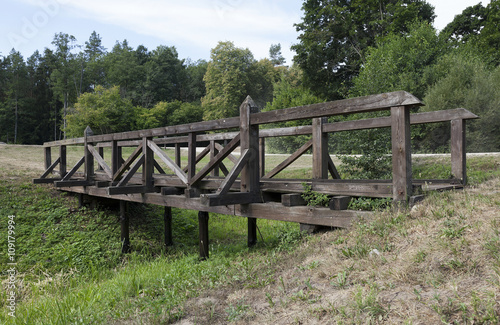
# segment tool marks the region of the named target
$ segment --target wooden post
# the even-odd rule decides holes
[[[44,152],[45,170],[46,170],[50,167],[52,163],[51,154],[51,147],[46,147],[44,148]]]
[[[214,158],[218,152],[217,148],[216,150],[215,142],[216,141],[212,140],[210,142],[210,160],[214,159]],[[216,177],[219,176],[220,172],[219,171],[219,167],[217,166],[212,170],[211,175]]]
[[[62,178],[66,175],[67,171],[67,149],[66,145],[61,145],[60,148],[60,165],[59,163],[60,171],[60,177]]]
[[[410,130],[410,112],[408,106],[400,106],[396,107],[391,107],[391,127],[392,149],[393,179],[393,198],[395,205],[408,203],[408,199],[412,194],[412,178],[411,155]]]
[[[460,180],[463,185],[465,185],[467,180],[466,169],[466,120],[461,119],[451,120],[451,156],[452,174],[456,179]]]
[[[164,211],[164,240],[166,247],[171,246],[173,245],[172,226],[172,208],[167,206],[165,206]]]
[[[92,136],[93,132],[89,126],[86,127],[84,134],[84,147],[85,169],[85,177],[87,181],[89,181],[93,180],[94,176],[94,158],[91,152],[89,151],[88,146],[88,137]]]
[[[104,149],[103,147],[99,147],[98,150],[99,155],[104,159]],[[102,165],[98,165],[98,170],[101,171],[104,169],[100,166]]]
[[[154,185],[153,175],[154,169],[154,154],[150,147],[148,145],[148,141],[153,139],[152,138],[144,137],[143,140],[143,152],[145,159],[143,167],[143,173],[142,177],[143,185],[144,186],[149,189],[153,187]]]
[[[176,165],[177,165],[181,168],[182,168],[181,163],[181,148],[179,143],[176,143],[175,146],[175,161]]]
[[[129,253],[130,251],[129,227],[129,217],[126,210],[127,201],[120,200],[120,212],[121,232],[122,253]]]
[[[192,132],[188,134],[188,179],[191,180],[191,179],[196,173],[196,133]]]
[[[201,260],[205,260],[210,257],[209,256],[209,232],[208,227],[209,213],[204,211],[199,211],[198,215],[199,225],[199,246],[200,258]]]
[[[246,165],[241,172],[241,181],[240,192],[250,192],[258,196],[260,192],[259,145],[259,125],[250,125],[250,114],[260,111],[249,95],[247,97],[240,107],[240,148],[241,152],[247,149],[253,151]],[[249,217],[247,221],[248,227],[248,247],[255,245],[257,241],[256,218],[251,218]],[[248,208],[248,205],[241,205],[241,209],[244,210]]]
[[[111,154],[112,156],[112,173],[115,174],[117,174],[116,173],[120,167],[121,163],[121,149],[118,145],[118,141],[114,140],[112,142]]]
[[[259,159],[260,173],[260,177],[262,177],[264,176],[266,172],[265,171],[265,138],[259,138]]]
[[[313,179],[328,179],[328,134],[323,132],[323,125],[327,122],[327,118],[313,118],[312,121],[313,156]]]

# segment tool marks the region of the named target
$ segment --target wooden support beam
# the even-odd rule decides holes
[[[89,126],[88,125],[84,132],[84,149],[85,167],[84,174],[85,172],[85,177],[87,181],[92,181],[94,177],[94,158],[92,154],[89,150],[89,149],[88,145],[91,144],[88,139],[93,135],[93,131],[91,130]]]
[[[391,107],[391,119],[392,123],[391,130],[392,152],[393,176],[393,201],[397,204],[405,204],[408,202],[408,198],[412,195],[412,170],[411,166],[410,117],[409,107],[405,106]]]
[[[121,233],[122,253],[129,253],[130,251],[129,225],[129,216],[127,212],[127,202],[122,200],[120,200],[120,217]]]
[[[67,150],[66,145],[61,145],[59,149],[60,164],[59,165],[60,173],[60,177],[64,177],[66,175],[67,169]]]
[[[156,193],[160,191],[159,188],[149,187],[148,187],[141,185],[129,185],[127,186],[121,186],[109,187],[108,186],[107,191],[109,195],[134,194],[137,193]]]
[[[199,248],[200,258],[201,260],[205,260],[209,258],[209,230],[208,225],[209,217],[209,213],[204,211],[199,211],[198,213],[199,229]]]
[[[265,174],[265,165],[266,167],[265,160],[265,138],[261,137],[259,139],[259,161],[260,175],[261,179]]]
[[[209,145],[201,152],[196,156],[195,163],[196,164],[203,159],[206,155],[210,153],[210,145]],[[188,172],[188,166],[187,166],[182,169],[185,173]]]
[[[166,174],[166,173],[162,167],[160,166],[156,160],[154,160],[154,167],[158,172],[158,173],[162,174]]]
[[[188,162],[187,167],[188,173],[187,178],[188,176],[188,182],[192,185],[194,185],[192,181],[192,180],[195,176],[196,172],[196,144],[197,146],[196,137],[196,133],[192,132],[188,134]]]
[[[51,160],[51,147],[44,147],[44,162],[45,170],[50,169],[48,168],[52,165]]]
[[[351,196],[335,196],[331,198],[329,204],[329,208],[332,210],[347,210],[350,202],[352,198]]]
[[[50,165],[42,175],[40,178],[43,179],[47,177],[48,175],[52,173],[52,172],[55,168],[60,162],[60,157]]]
[[[102,168],[102,169],[110,179],[113,179],[113,174],[111,169],[104,160],[95,148],[90,144],[87,145],[87,146],[90,153],[91,153],[98,163]]]
[[[95,182],[94,180],[70,180],[66,181],[55,181],[54,184],[55,187],[66,187],[85,186],[92,186],[96,183]]]
[[[459,180],[461,184],[465,185],[467,180],[466,167],[466,120],[460,119],[456,120],[451,120],[451,141],[450,139],[451,147],[451,158],[452,174],[455,178]]]
[[[175,146],[174,150],[175,154],[175,164],[178,166],[182,168],[181,163],[181,148],[179,143],[176,143]]]
[[[164,195],[181,195],[183,192],[184,194],[184,189],[179,188],[175,187],[162,187],[161,190],[161,194]]]
[[[48,184],[56,182],[62,180],[59,178],[36,178],[38,179],[33,179],[33,184]]]
[[[328,170],[333,179],[341,179],[340,175],[333,161],[329,155],[328,155],[327,159],[328,165]]]
[[[221,163],[238,145],[240,142],[240,135],[237,135],[234,139],[229,142],[214,158],[210,160],[210,162],[199,171],[194,177],[190,178],[189,182],[192,186],[195,185],[211,172],[211,170]]]
[[[218,149],[216,148],[216,144],[215,140],[211,140],[210,143],[210,160],[214,159],[215,155],[218,153]],[[211,176],[216,177],[218,177],[220,173],[219,174],[220,169],[219,166],[215,166],[213,170],[211,172]]]
[[[104,148],[102,147],[96,146],[98,151],[99,156],[103,158],[104,161]],[[98,170],[101,171],[103,170],[103,167],[100,165],[98,165]],[[111,177],[112,179],[112,176]]]
[[[144,163],[145,160],[144,155],[141,155],[139,159],[134,163],[129,171],[122,177],[120,181],[117,185],[117,187],[124,186],[125,186],[132,177],[137,171]]]
[[[252,203],[261,203],[262,199],[260,195],[256,193],[248,192],[234,192],[236,193],[231,192],[224,195],[210,194],[200,194],[201,203],[205,205],[210,207],[215,206],[222,206],[233,205],[237,204],[244,205]]]
[[[114,174],[113,177],[113,181],[115,181],[120,180],[122,176],[126,171],[132,164],[143,152],[143,147],[142,142],[134,151],[126,161],[122,164]],[[117,162],[117,166],[121,165]]]
[[[143,150],[144,162],[142,172],[142,184],[148,188],[152,188],[154,185],[153,172],[154,174],[154,153],[149,145],[152,139],[144,136],[143,141],[143,146],[142,144]],[[156,144],[154,145],[158,148]]]
[[[290,194],[282,194],[281,197],[281,202],[284,206],[289,207],[298,206],[302,206],[306,205],[306,201],[303,199],[302,194],[296,193],[292,193]]]
[[[152,141],[148,141],[147,145],[167,166],[169,168],[180,178],[183,183],[187,184],[188,182],[188,176],[171,158],[167,156],[167,154]]]
[[[165,246],[170,247],[168,246],[173,246],[172,225],[172,208],[165,205],[164,210],[164,242]]]
[[[62,179],[62,181],[66,181],[70,179],[78,170],[84,163],[85,161],[85,157],[82,157],[75,165]]]
[[[118,146],[118,141],[115,140],[111,142],[111,154],[112,160],[111,167],[113,175],[113,180],[114,178],[114,176],[118,170],[120,165],[121,151],[121,147]]]
[[[248,247],[251,247],[256,245],[257,241],[257,219],[255,218],[248,217],[247,220],[247,231],[248,229],[247,236],[247,243]]]
[[[262,177],[264,179],[271,178],[273,177],[283,170],[295,161],[301,156],[308,150],[310,149],[313,144],[313,140],[311,139],[302,146],[295,152],[281,163],[274,168],[269,172]]]
[[[313,159],[312,165],[313,179],[328,179],[328,137],[327,133],[323,133],[323,125],[327,122],[326,118],[314,118],[312,121],[312,132],[313,150]]]
[[[230,154],[226,157],[234,163],[236,163],[238,159],[239,158],[237,158],[232,154]],[[224,147],[218,143],[215,143],[215,146],[218,151],[222,151]]]
[[[238,176],[252,156],[254,151],[251,149],[244,149],[241,154],[241,156],[225,179],[216,192],[217,195],[224,195],[228,193],[231,187]]]

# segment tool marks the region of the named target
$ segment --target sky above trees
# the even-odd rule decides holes
[[[259,0],[255,1],[241,0],[223,0],[165,1],[153,0],[133,1],[111,0],[104,1],[96,0],[81,1],[75,0],[6,0],[0,13],[0,27],[3,32],[0,36],[0,55],[7,56],[13,47],[25,57],[29,56],[36,50],[42,51],[52,40],[56,33],[63,32],[75,36],[78,42],[83,44],[94,30],[101,35],[104,47],[111,49],[117,41],[127,40],[130,45],[135,48],[141,44],[151,49],[163,44],[177,47],[180,57],[209,60],[210,50],[216,46],[219,41],[233,41],[237,47],[250,48],[257,60],[267,56],[270,45],[280,43],[287,64],[291,64],[293,54],[290,50],[290,46],[297,43],[297,33],[293,24],[301,22],[303,0]],[[435,28],[441,29],[453,20],[454,15],[461,13],[466,7],[479,3],[479,0],[431,0],[427,1],[434,6],[436,15]],[[483,5],[487,5],[490,1],[482,1]]]

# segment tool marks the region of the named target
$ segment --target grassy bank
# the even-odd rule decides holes
[[[78,209],[75,198],[46,186],[31,185],[31,178],[38,176],[41,168],[25,157],[38,158],[40,148],[12,147],[0,149],[0,264],[4,289],[8,284],[7,234],[9,215],[15,216],[16,319],[8,315],[8,290],[2,290],[0,297],[0,323],[25,324],[100,324],[229,323],[323,324],[328,323],[402,323],[413,324],[446,323],[495,324],[500,318],[498,299],[500,291],[500,160],[497,156],[468,159],[470,187],[463,191],[435,193],[411,211],[394,213],[389,211],[380,212],[374,220],[361,220],[348,230],[337,230],[310,236],[300,235],[297,224],[259,220],[259,242],[255,248],[246,248],[246,220],[242,218],[210,214],[210,260],[198,261],[197,244],[197,212],[174,209],[173,223],[175,247],[167,249],[162,245],[163,217],[161,207],[135,205],[131,207],[131,237],[133,253],[120,255],[120,229],[117,211],[112,207]],[[444,177],[449,171],[442,160],[422,158],[415,162],[414,174],[422,178]]]

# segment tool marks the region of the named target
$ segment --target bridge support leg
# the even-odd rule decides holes
[[[172,228],[172,208],[167,206],[164,209],[164,238],[165,244],[167,247],[173,245]]]
[[[198,215],[199,227],[199,244],[200,258],[201,260],[205,260],[210,257],[209,256],[209,236],[208,227],[209,213],[204,211],[199,211]]]
[[[121,231],[122,253],[129,253],[130,251],[129,227],[129,217],[126,210],[126,201],[121,200],[120,203],[120,213]]]
[[[257,219],[255,218],[249,218],[251,217],[247,218],[248,226],[248,247],[252,247],[252,246],[256,245],[257,241]]]

